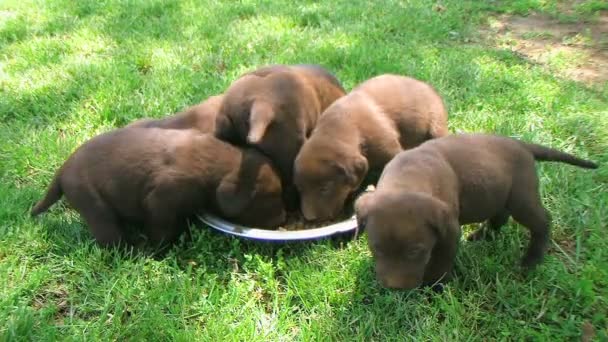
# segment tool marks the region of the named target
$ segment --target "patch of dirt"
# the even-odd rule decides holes
[[[595,329],[591,323],[587,321],[585,321],[582,326],[582,332],[581,341],[584,342],[591,342],[594,338],[596,334]]]
[[[70,307],[68,299],[68,291],[64,286],[58,285],[58,286],[50,288],[45,289],[40,293],[34,297],[32,305],[35,309],[40,310],[50,305],[54,305],[56,307],[57,311],[55,315],[55,321],[59,324],[63,324],[64,318],[70,315]]]
[[[554,65],[559,64],[560,73],[565,77],[591,85],[604,83],[608,81],[608,11],[600,12],[599,18],[593,22],[562,23],[557,20],[544,15],[534,14],[525,17],[506,15],[491,18],[487,26],[483,28],[480,33],[483,39],[501,48],[508,49],[535,63],[546,66],[552,69]]]

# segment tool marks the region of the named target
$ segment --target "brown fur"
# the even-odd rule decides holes
[[[320,67],[303,65],[295,66],[275,65],[262,68],[245,75],[233,83],[226,91],[217,121],[217,136],[222,139],[239,144],[247,143],[253,145],[271,158],[280,172],[285,191],[289,192],[288,198],[293,196],[297,193],[292,188],[292,178],[293,162],[301,146],[316,124],[319,116],[325,108],[338,98],[344,95],[344,91],[336,78]],[[289,198],[289,203],[294,200]]]
[[[125,127],[159,128],[172,129],[195,129],[202,133],[215,133],[217,115],[223,98],[222,94],[210,97],[201,103],[190,107],[179,113],[158,119],[147,118],[134,121]]]
[[[299,64],[290,66],[284,65],[274,65],[263,67],[249,73],[255,75],[263,77],[276,72],[292,71],[306,78],[315,91],[316,96],[320,103],[320,107],[322,111],[328,107],[337,99],[345,95],[345,91],[339,80],[335,76],[325,69],[318,65]]]
[[[367,230],[369,246],[375,259],[377,277],[384,286],[392,288],[410,289],[425,283],[433,283],[448,275],[452,268],[461,232],[460,225],[489,220],[489,229],[497,230],[508,221],[510,216],[530,230],[531,240],[522,262],[524,267],[533,267],[542,261],[549,237],[550,216],[541,203],[534,160],[559,161],[586,168],[597,168],[596,164],[553,149],[504,137],[479,134],[449,136],[427,142],[414,149],[402,152],[386,165],[375,192],[361,196],[355,203],[357,218],[360,228]],[[472,240],[482,236],[481,230],[471,235]]]
[[[70,205],[82,215],[96,240],[103,245],[114,245],[124,240],[123,224],[127,222],[142,223],[149,238],[155,243],[172,240],[183,230],[186,220],[204,209],[213,211],[237,223],[263,227],[276,227],[284,221],[285,215],[281,198],[281,189],[280,179],[267,158],[253,149],[240,149],[222,141],[209,134],[201,134],[194,130],[181,130],[133,127],[129,127],[102,134],[88,141],[75,151],[57,172],[44,199],[37,203],[31,212],[33,216],[45,211],[64,195]]]
[[[360,186],[368,171],[380,171],[391,158],[404,149],[412,148],[429,139],[447,135],[447,113],[441,98],[432,87],[425,83],[411,78],[388,74],[375,77],[364,82],[346,96],[336,101],[324,112],[311,136],[301,148],[294,165],[294,182],[301,195],[301,210],[307,220],[321,220],[333,218],[340,213],[348,196]]]

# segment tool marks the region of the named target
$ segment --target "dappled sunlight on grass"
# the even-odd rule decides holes
[[[0,282],[7,284],[0,291],[0,335],[21,335],[40,340],[70,337],[91,339],[244,340],[375,340],[578,339],[582,322],[589,321],[605,339],[607,287],[606,238],[602,231],[608,214],[608,138],[607,85],[596,89],[562,77],[556,70],[569,67],[586,56],[551,55],[548,69],[508,49],[477,40],[479,26],[501,13],[529,14],[532,10],[556,16],[565,2],[555,0],[496,2],[446,0],[302,2],[135,0],[131,1],[7,0],[0,2],[0,219]],[[63,201],[42,218],[31,220],[26,212],[41,197],[56,169],[85,140],[143,117],[163,117],[222,92],[239,75],[258,66],[276,63],[319,63],[334,72],[348,90],[379,73],[399,73],[430,82],[447,102],[451,132],[494,132],[545,144],[600,162],[600,170],[587,171],[555,163],[538,163],[543,201],[553,215],[553,246],[543,266],[526,276],[516,267],[529,237],[525,229],[511,221],[493,241],[462,242],[454,278],[441,294],[424,289],[407,292],[385,290],[376,282],[366,236],[350,242],[327,241],[285,245],[274,245],[231,238],[196,225],[191,235],[163,254],[106,250],[96,246],[80,217]],[[576,5],[566,20],[592,20],[596,2],[587,0]],[[545,32],[528,33],[529,39],[547,39]],[[585,44],[582,35],[575,43]]]

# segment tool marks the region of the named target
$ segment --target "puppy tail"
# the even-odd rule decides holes
[[[594,169],[598,168],[598,164],[588,160],[582,159],[570,154],[554,149],[546,147],[541,145],[528,143],[523,143],[524,146],[533,154],[535,159],[539,161],[556,161],[565,163],[589,169]]]
[[[37,203],[32,209],[30,213],[32,217],[34,217],[46,211],[63,196],[63,192],[60,184],[60,180],[61,168],[56,174],[49,187],[46,193],[44,198]]]
[[[271,105],[265,102],[261,101],[257,101],[252,104],[250,115],[250,130],[247,138],[247,142],[251,144],[257,144],[261,141],[265,134],[268,127],[273,120],[275,116],[274,110]]]

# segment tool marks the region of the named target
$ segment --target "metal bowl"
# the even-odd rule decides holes
[[[243,226],[226,221],[209,213],[205,213],[199,216],[202,222],[219,231],[232,235],[250,239],[276,242],[299,241],[311,240],[330,237],[331,236],[356,231],[357,224],[355,216],[340,222],[317,228],[288,231],[286,230],[277,230],[263,229]]]

